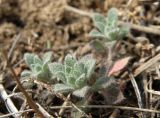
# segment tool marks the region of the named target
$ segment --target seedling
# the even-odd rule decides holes
[[[118,26],[118,18],[117,9],[115,8],[111,8],[108,12],[107,17],[105,17],[102,15],[98,13],[95,13],[92,18],[94,23],[94,25],[96,28],[97,29],[93,29],[90,33],[90,36],[93,37],[97,38],[101,38],[103,39],[102,41],[96,40],[96,43],[94,40],[92,44],[96,49],[104,49],[106,47],[106,43],[112,41],[113,43],[120,39],[124,38],[128,32],[129,31],[128,27],[124,26]]]
[[[21,77],[24,78],[30,78],[28,77],[35,79],[46,83],[50,81],[52,77],[52,75],[49,69],[48,65],[51,60],[52,54],[51,52],[49,52],[45,53],[42,57],[42,59],[40,59],[37,55],[29,53],[27,53],[24,55],[24,59],[26,63],[30,69],[31,70],[25,70],[21,73]]]
[[[58,79],[62,81],[62,83],[60,83],[53,85],[53,90],[56,92],[64,92],[68,93],[69,92],[73,92],[73,94],[80,97],[84,97],[85,93],[90,89],[98,91],[99,89],[103,88],[103,84],[106,84],[104,83],[110,79],[105,79],[104,77],[96,80],[91,86],[89,85],[88,84],[91,79],[93,74],[94,74],[95,62],[95,60],[88,56],[86,56],[80,59],[81,60],[77,60],[71,55],[69,54],[65,57],[64,64],[58,63],[51,63],[49,66],[50,70],[54,76],[58,78]]]

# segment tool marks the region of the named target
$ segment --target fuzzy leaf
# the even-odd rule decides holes
[[[97,30],[95,29],[91,30],[92,31],[88,34],[90,35],[88,36],[95,37],[105,38],[105,36]]]
[[[58,72],[54,75],[56,77],[64,83],[66,83],[66,81],[67,81],[64,73],[60,71]]]
[[[76,62],[78,63],[75,63],[73,73],[77,79],[77,77],[79,77],[82,73],[86,73],[85,72],[84,64],[80,62]]]
[[[27,78],[31,76],[31,71],[27,70],[24,70],[21,74],[22,79],[23,78]]]
[[[64,63],[64,65],[69,67],[73,67],[76,62],[76,60],[72,55],[68,54],[65,58]]]
[[[112,8],[108,11],[107,16],[107,25],[109,26],[113,26],[113,27],[117,26],[118,18],[117,9],[116,8]]]
[[[43,63],[41,59],[36,55],[34,58],[34,64],[38,64],[43,65]]]
[[[91,43],[91,45],[96,51],[100,52],[104,52],[106,50],[105,46],[101,41],[97,40],[93,40]]]
[[[105,17],[102,15],[98,13],[95,13],[92,18],[94,22],[94,23],[99,22],[105,25],[106,23]]]
[[[39,81],[41,81],[46,83],[49,82],[50,77],[49,79],[48,74],[48,73],[41,71],[37,74],[36,79]]]
[[[73,93],[73,95],[77,96],[78,97],[84,98],[87,93],[90,89],[90,87],[88,86],[84,86],[83,88],[75,90]]]
[[[67,84],[70,86],[75,87],[75,85],[76,77],[75,79],[72,75],[70,76],[66,76],[67,80]]]
[[[119,60],[114,63],[113,67],[109,70],[108,75],[109,76],[113,75],[112,74],[117,72],[121,70],[127,65],[129,60],[130,60],[130,57],[126,57],[124,58]]]
[[[128,34],[129,30],[129,26],[122,26],[120,29],[119,33],[119,37],[122,38],[123,38]]]
[[[97,79],[92,88],[95,90],[97,90],[104,89],[108,87],[113,83],[115,82],[115,79],[113,78],[103,77],[99,77],[101,78]]]
[[[42,57],[43,63],[47,63],[47,62],[51,61],[52,57],[52,52],[46,52]]]
[[[40,71],[42,71],[42,66],[38,64],[34,64],[33,68],[33,72],[38,73]]]
[[[102,33],[106,32],[105,31],[105,24],[104,24],[101,22],[95,22],[94,24],[97,29]]]
[[[26,53],[25,52],[24,59],[25,61],[28,66],[30,67],[32,63],[33,64],[34,63],[34,59],[35,55],[34,54]]]
[[[81,87],[85,86],[86,84],[86,80],[87,82],[85,75],[86,74],[82,74],[79,78],[76,79],[75,83],[76,87],[80,88]]]
[[[54,75],[58,72],[64,72],[64,67],[61,63],[57,63],[56,62],[49,64],[49,69],[52,73]]]
[[[65,84],[56,84],[53,86],[53,90],[56,92],[62,92],[62,93],[66,92],[70,92],[74,90],[73,88]]]
[[[93,73],[96,61],[93,59],[88,59],[90,60],[86,61],[85,66],[87,73],[86,72],[86,77],[89,79]]]

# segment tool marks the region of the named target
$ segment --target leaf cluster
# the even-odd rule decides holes
[[[25,53],[24,58],[24,59],[30,70],[25,70],[21,73],[21,77],[26,78],[32,78],[36,79],[40,81],[47,82],[49,82],[52,77],[52,73],[50,72],[48,64],[51,62],[52,56],[52,52],[49,52],[45,53],[42,57],[42,59],[37,56],[37,55],[30,53]]]

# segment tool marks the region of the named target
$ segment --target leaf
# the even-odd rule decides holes
[[[67,77],[66,75],[67,81],[66,85],[67,83],[70,87],[71,86],[75,88],[75,84],[76,78],[75,79],[72,75]]]
[[[124,97],[122,92],[118,83],[114,82],[115,83],[110,83],[112,84],[105,89],[103,89],[100,91],[98,92],[103,95],[105,99],[107,105],[108,104],[117,104],[121,102],[123,99],[124,101]]]
[[[76,78],[79,77],[82,73],[86,73],[85,72],[84,64],[83,63],[78,61],[79,62],[75,63],[73,71],[73,75],[74,74]]]
[[[87,93],[90,89],[90,87],[88,86],[84,86],[83,88],[75,90],[73,93],[73,95],[77,96],[78,97],[84,98]]]
[[[113,27],[117,26],[118,18],[117,9],[116,8],[112,8],[108,11],[107,16],[107,25],[109,26],[113,26]]]
[[[85,65],[86,71],[87,69],[86,77],[89,79],[91,76],[93,74],[96,61],[95,60],[90,58],[91,59],[86,60]]]
[[[34,64],[38,64],[43,65],[43,63],[41,59],[36,55],[34,58]]]
[[[21,74],[22,79],[23,78],[27,78],[31,76],[31,71],[27,70],[24,70]]]
[[[67,55],[65,58],[64,63],[65,66],[73,67],[76,62],[76,60],[72,55],[68,54]]]
[[[32,63],[33,64],[34,63],[34,59],[35,55],[34,54],[26,53],[24,55],[24,59],[27,65],[30,67]]]
[[[104,24],[101,22],[95,22],[94,24],[97,29],[103,34],[105,31],[105,24]]]
[[[109,76],[113,75],[112,74],[117,72],[121,70],[127,65],[129,60],[130,60],[130,57],[126,57],[124,58],[119,60],[114,63],[113,67],[109,70],[108,75]]]
[[[56,92],[60,92],[62,93],[66,92],[70,92],[74,90],[73,88],[65,84],[56,84],[53,86],[53,90]]]
[[[119,36],[121,39],[125,37],[129,32],[129,26],[123,26],[120,28],[119,35]]]
[[[41,71],[37,74],[36,78],[37,80],[45,83],[49,82],[50,78],[48,77],[48,73]]]
[[[65,74],[62,72],[61,71],[57,72],[54,76],[56,77],[64,83],[66,83],[67,82]]]
[[[94,37],[105,38],[105,36],[97,30],[95,29],[91,30],[91,32],[89,34],[89,36]]]
[[[42,57],[43,62],[44,64],[50,61],[51,61],[52,57],[52,52],[46,52]]]
[[[118,38],[119,28],[115,27],[114,28],[110,27],[106,27],[105,31],[105,35],[108,40],[116,40]]]
[[[105,46],[101,41],[97,40],[93,40],[91,43],[91,45],[96,51],[100,52],[104,52],[106,50]]]
[[[99,22],[105,25],[106,23],[105,17],[102,15],[98,13],[95,13],[92,18],[94,22],[94,23]]]
[[[107,88],[108,87],[113,83],[115,82],[115,79],[113,78],[109,78],[104,76],[99,78],[98,78],[92,87],[95,91]]]
[[[80,88],[86,85],[87,81],[86,76],[85,78],[85,74],[80,75],[82,76],[78,76],[80,77],[76,79],[75,84],[77,88]]]
[[[57,72],[64,72],[64,67],[61,63],[53,62],[55,63],[50,63],[49,65],[49,69],[54,76]]]

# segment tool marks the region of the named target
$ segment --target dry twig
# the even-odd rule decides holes
[[[40,118],[46,118],[44,116],[39,110],[37,106],[30,97],[21,84],[20,80],[17,78],[14,70],[10,64],[8,60],[7,54],[4,50],[2,51],[4,58],[5,56],[6,62],[7,60],[8,67],[11,72],[13,76],[12,79],[16,82],[18,87],[24,95],[26,97],[27,101],[31,108],[35,110],[35,111],[38,115]]]

